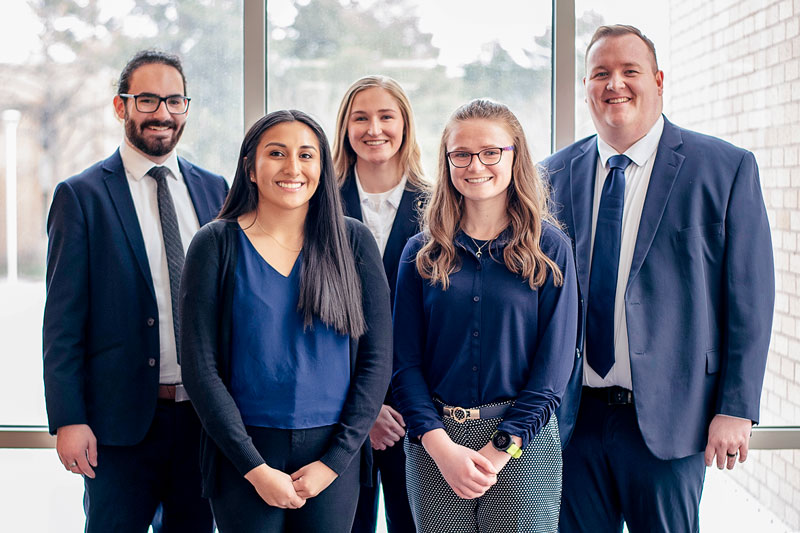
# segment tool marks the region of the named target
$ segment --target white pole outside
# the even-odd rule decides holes
[[[2,120],[5,126],[6,178],[6,227],[7,259],[8,265],[7,278],[10,283],[16,283],[18,279],[18,273],[17,268],[18,264],[17,215],[17,128],[21,115],[18,110],[9,109],[2,112]]]

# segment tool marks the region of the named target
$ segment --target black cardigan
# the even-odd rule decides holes
[[[254,446],[246,430],[239,411],[230,393],[230,359],[232,306],[238,250],[237,232],[241,231],[236,221],[216,220],[197,231],[187,252],[180,289],[181,359],[183,382],[203,425],[200,455],[204,497],[210,497],[214,490],[218,453],[222,452],[242,475],[265,462]],[[368,330],[361,338],[350,340],[351,384],[338,424],[328,449],[320,460],[339,475],[344,471],[359,452],[377,415],[390,380],[392,359],[391,318],[388,287],[378,248],[369,230],[361,222],[345,217],[347,233],[361,283],[363,311]]]

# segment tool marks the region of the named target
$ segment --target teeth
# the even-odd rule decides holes
[[[277,185],[282,188],[289,189],[299,189],[302,185],[302,183],[298,182],[277,182]]]
[[[158,131],[163,131],[169,129],[168,127],[160,126],[149,126],[149,128]]]
[[[620,97],[618,98],[613,98],[608,100],[608,103],[612,104],[628,102],[631,99],[627,97]]]
[[[464,180],[470,183],[483,183],[488,181],[492,178],[490,177],[484,177],[480,178],[471,178]]]
[[[384,144],[388,141],[384,140],[379,140],[377,141],[365,141],[365,145],[366,144],[370,146],[375,146]]]

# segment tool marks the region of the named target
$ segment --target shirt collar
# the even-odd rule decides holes
[[[393,208],[397,209],[402,199],[403,192],[405,189],[407,182],[407,176],[404,174],[399,183],[393,188],[382,193],[369,193],[364,190],[360,181],[357,170],[354,165],[353,169],[358,193],[361,203],[367,202],[370,197],[374,198],[377,197],[389,203]]]
[[[124,168],[130,177],[137,181],[141,180],[153,166],[159,166],[154,162],[132,147],[126,137],[121,144],[119,149]],[[173,150],[167,159],[161,166],[166,166],[171,171],[173,179],[177,179],[180,173],[176,152]]]
[[[663,115],[659,115],[658,119],[645,136],[640,139],[625,151],[624,155],[628,156],[637,166],[642,167],[647,161],[656,151],[663,131],[664,122]],[[618,155],[617,151],[604,141],[597,135],[597,144],[600,160],[604,167],[607,167],[608,159],[614,155]]]

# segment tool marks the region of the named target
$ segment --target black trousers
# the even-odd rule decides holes
[[[631,533],[682,532],[691,533],[699,530],[699,505],[705,474],[705,466],[703,453],[676,460],[661,460],[654,456],[646,446],[638,426],[634,405],[608,405],[608,401],[589,394],[584,390],[575,429],[563,455],[563,496],[559,528],[562,533],[620,533],[623,529],[623,519]],[[679,426],[674,431],[683,431]]]
[[[359,471],[360,459],[357,455],[346,470],[318,496],[308,499],[302,508],[287,510],[270,506],[262,500],[254,488],[225,457],[219,457],[216,486],[210,502],[220,533],[263,533],[306,532],[349,533],[352,526],[359,490]],[[335,426],[295,430],[264,428],[248,426],[247,430],[256,448],[269,466],[290,474],[304,466],[319,459],[327,449]]]
[[[159,400],[153,422],[143,441],[133,446],[98,446],[98,466],[94,468],[96,475],[95,480],[84,476],[85,488],[84,505],[86,513],[86,533],[143,533],[147,531],[157,507],[162,506],[161,533],[200,533],[213,531],[213,520],[208,500],[201,497],[201,482],[198,451],[200,438],[200,424],[191,403]]]
[[[379,484],[382,484],[388,533],[401,533],[414,532],[415,528],[408,500],[405,469],[406,460],[402,440],[385,450],[372,450],[373,458],[373,487],[367,487],[362,485],[352,533],[375,533],[377,525],[377,515],[379,504]]]

